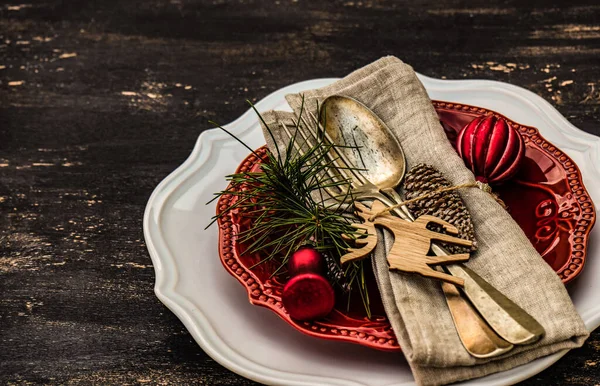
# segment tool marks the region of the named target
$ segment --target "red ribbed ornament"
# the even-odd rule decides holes
[[[457,136],[456,147],[466,166],[471,169],[478,181],[491,184],[498,184],[514,176],[524,158],[525,146],[523,139],[520,135],[505,119],[491,115],[476,118],[464,127]]]

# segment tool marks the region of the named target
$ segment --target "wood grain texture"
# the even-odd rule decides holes
[[[244,99],[256,100],[281,87],[300,80],[343,75],[382,56],[394,53],[425,75],[447,79],[487,78],[511,83],[527,88],[549,101],[576,126],[596,135],[600,135],[600,7],[596,0],[573,0],[560,7],[536,0],[485,1],[481,0],[349,1],[310,2],[306,0],[249,1],[127,0],[80,1],[72,0],[7,0],[0,5],[0,294],[0,382],[19,384],[171,384],[248,385],[253,384],[216,364],[195,343],[179,321],[153,295],[154,272],[143,239],[141,224],[144,207],[155,185],[188,156],[199,133],[210,126],[208,120],[229,123],[247,109]],[[595,331],[582,349],[574,350],[549,369],[522,383],[528,385],[600,385],[600,333]]]

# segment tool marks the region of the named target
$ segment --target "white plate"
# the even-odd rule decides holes
[[[326,341],[304,335],[289,326],[269,310],[249,304],[245,288],[222,267],[218,254],[218,230],[216,226],[203,230],[215,212],[215,204],[205,205],[215,193],[226,187],[225,175],[232,173],[249,152],[219,129],[202,132],[188,160],[159,184],[148,202],[144,218],[144,235],[156,272],[155,292],[158,298],[178,316],[204,351],[223,366],[245,377],[268,384],[305,385],[414,385],[414,380],[402,354],[381,352],[348,343]],[[474,105],[494,110],[520,123],[538,128],[544,137],[565,151],[579,166],[586,186],[594,202],[600,203],[600,139],[574,127],[548,103],[538,96],[524,89],[504,83],[483,80],[455,81],[440,80],[419,76],[431,98]],[[569,287],[574,303],[590,331],[600,326],[600,265],[599,254],[600,226],[596,226],[592,233],[586,266],[582,273]],[[513,369],[469,382],[484,385],[508,385],[523,380],[545,369],[564,355],[564,351]],[[337,79],[316,79],[295,84],[277,91],[256,104],[259,111],[274,109],[289,110],[283,95],[326,86]],[[257,118],[253,112],[249,111],[226,127],[254,149],[264,144]]]

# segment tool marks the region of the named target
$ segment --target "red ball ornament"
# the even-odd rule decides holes
[[[327,280],[322,276],[312,273],[301,273],[288,281],[284,288],[282,296],[282,301],[285,308],[293,319],[304,321],[318,319],[326,316],[332,311],[335,301],[335,296],[333,288]]]
[[[312,247],[308,246],[303,246],[291,255],[288,264],[288,272],[291,278],[299,274],[308,272],[315,273],[320,275],[323,274],[324,267],[324,263],[322,255]]]
[[[459,133],[456,143],[456,147],[466,166],[472,170],[478,181],[493,184],[502,182],[514,176],[523,160],[525,151],[525,144],[521,135],[504,119],[491,115],[476,118],[464,127]]]

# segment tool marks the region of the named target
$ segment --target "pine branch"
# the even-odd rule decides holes
[[[213,218],[213,222],[230,211],[239,210],[242,215],[250,219],[252,226],[239,233],[239,241],[245,244],[247,253],[259,253],[265,256],[257,265],[267,262],[276,262],[276,268],[272,275],[286,274],[285,267],[290,257],[300,246],[310,243],[320,252],[328,255],[335,265],[332,269],[343,273],[343,275],[328,275],[333,284],[349,292],[357,287],[369,318],[370,314],[368,293],[364,278],[364,261],[356,262],[345,267],[340,267],[339,258],[349,247],[347,240],[341,237],[343,233],[353,238],[364,236],[350,225],[355,221],[338,206],[326,205],[324,189],[338,188],[344,193],[336,198],[344,202],[352,202],[349,179],[331,178],[327,172],[333,172],[336,176],[340,176],[340,168],[335,167],[337,161],[328,161],[327,154],[337,154],[341,148],[352,148],[358,150],[356,146],[339,146],[326,142],[323,135],[318,135],[317,143],[311,146],[304,142],[303,154],[295,151],[296,134],[303,128],[298,123],[302,120],[300,115],[295,126],[295,131],[286,147],[286,156],[282,157],[277,146],[277,156],[268,151],[266,158],[261,164],[261,172],[245,172],[233,174],[226,177],[230,184],[228,189],[216,194],[216,197],[230,195],[236,197],[232,204]],[[253,107],[275,143],[275,137],[258,112]],[[244,146],[249,147],[231,133],[223,129]],[[301,105],[300,114],[304,112],[304,104]]]

